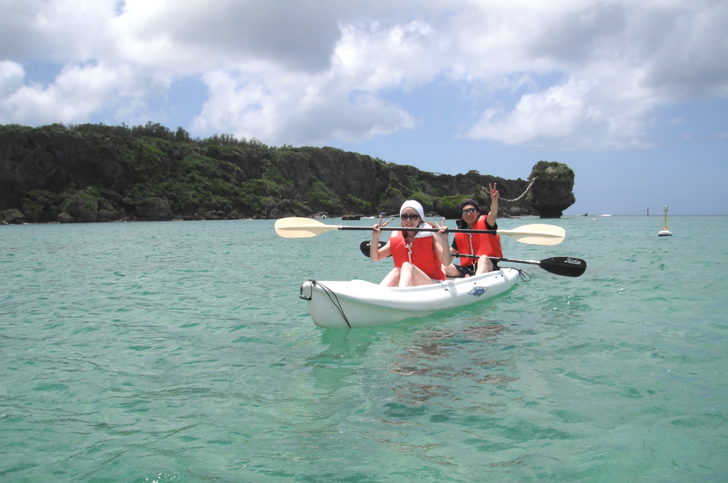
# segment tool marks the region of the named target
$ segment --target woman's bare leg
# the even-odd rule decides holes
[[[380,283],[381,286],[396,287],[399,285],[400,279],[400,269],[395,267],[394,269],[390,271]]]
[[[420,269],[408,262],[404,262],[401,268],[401,273],[399,283],[399,287],[404,287],[426,285],[434,283],[433,280]]]

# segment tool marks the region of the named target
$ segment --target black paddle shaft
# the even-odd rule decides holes
[[[422,232],[438,232],[439,228],[402,227],[379,227],[380,230],[385,231],[399,231]],[[447,233],[458,233],[485,234],[498,235],[498,230],[492,230],[458,229],[448,228]],[[338,229],[343,230],[370,231],[373,227],[357,226],[339,226]]]
[[[559,275],[573,277],[579,277],[584,273],[587,267],[586,261],[577,258],[569,257],[553,257],[539,261],[521,260],[493,257],[488,257],[495,262],[503,262],[520,263],[536,265],[549,272]],[[363,254],[368,257],[370,256],[371,241],[365,240],[360,245],[360,249]],[[479,256],[462,254],[453,254],[453,256],[463,258],[479,258]],[[380,249],[387,243],[379,240],[378,244]]]

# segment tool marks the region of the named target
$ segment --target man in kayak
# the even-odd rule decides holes
[[[386,258],[391,254],[394,261],[395,267],[382,281],[380,285],[392,287],[401,287],[425,285],[445,280],[445,274],[442,267],[451,265],[450,251],[446,248],[448,244],[448,235],[444,218],[442,226],[435,224],[439,231],[435,232],[398,231],[394,232],[387,243],[377,250],[371,249],[370,254],[371,261],[376,261]],[[424,222],[424,212],[420,203],[414,200],[406,200],[400,210],[401,227],[410,228],[433,228],[431,224]],[[382,224],[382,216],[380,215],[379,222],[373,226],[371,247],[379,247],[380,227],[386,226],[389,222]]]
[[[450,250],[452,254],[473,254],[480,257],[474,262],[473,258],[462,257],[459,265],[450,264],[445,266],[445,272],[447,276],[456,278],[477,275],[494,270],[494,265],[488,257],[496,257],[503,258],[499,235],[456,233]],[[496,217],[497,219],[499,194],[497,190],[497,184],[489,185],[491,197],[491,203],[490,210],[487,216],[481,215],[478,204],[472,199],[464,199],[459,206],[459,211],[461,218],[456,221],[459,229],[497,230]]]

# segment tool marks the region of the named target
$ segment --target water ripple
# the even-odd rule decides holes
[[[528,266],[532,279],[490,303],[374,329],[325,331],[314,326],[296,293],[304,279],[380,279],[389,269],[388,262],[373,264],[359,254],[359,239],[346,232],[333,232],[314,239],[286,240],[274,236],[272,221],[0,226],[0,417],[0,479],[11,481],[483,481],[722,481],[728,478],[726,356],[728,299],[724,277],[728,254],[722,239],[728,228],[728,217],[675,217],[672,240],[658,239],[653,217],[574,218],[552,221],[568,230],[567,240],[555,248],[504,242],[504,251],[515,260],[567,255],[586,259],[590,266],[582,277],[571,280]],[[501,220],[504,230],[523,224],[524,220]],[[617,244],[604,233],[622,233]]]

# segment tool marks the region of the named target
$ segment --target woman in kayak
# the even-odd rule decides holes
[[[395,267],[382,281],[379,285],[394,287],[401,287],[425,285],[445,280],[445,274],[442,267],[451,265],[451,257],[448,248],[448,235],[444,218],[442,226],[435,224],[440,231],[436,232],[395,231],[385,245],[377,250],[381,228],[387,225],[389,221],[383,224],[381,214],[378,222],[373,228],[370,256],[371,260],[376,261],[386,258],[391,254],[394,260]],[[423,222],[424,212],[420,203],[414,200],[406,200],[400,210],[401,226],[409,228],[419,227],[424,228],[434,228],[431,224]]]
[[[479,256],[476,262],[471,258],[462,257],[459,265],[450,264],[445,266],[445,272],[448,277],[465,277],[482,274],[494,270],[494,265],[488,257],[494,257],[503,258],[499,235],[478,234],[456,233],[451,249],[451,253],[472,254]],[[497,184],[489,185],[491,197],[491,203],[490,210],[487,216],[481,215],[478,204],[472,199],[465,199],[460,203],[459,210],[461,217],[457,222],[458,228],[485,230],[497,230],[496,217],[497,219],[499,194],[497,190]]]

